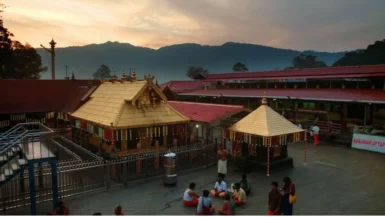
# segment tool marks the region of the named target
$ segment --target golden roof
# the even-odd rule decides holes
[[[167,104],[167,99],[159,88],[152,82],[153,77],[148,77],[146,76],[144,81],[126,82],[115,82],[117,83],[105,82],[100,85],[90,97],[91,99],[77,110],[71,116],[91,122],[98,125],[102,125],[114,128],[132,128],[159,125],[182,123],[187,123],[189,119],[173,109],[172,107]]]
[[[262,101],[262,105],[257,109],[233,125],[229,130],[248,134],[268,137],[295,133],[304,131],[299,128],[291,122],[275,111],[269,107],[266,103],[265,97]]]

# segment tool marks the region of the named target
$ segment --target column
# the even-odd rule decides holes
[[[31,215],[36,215],[36,205],[35,188],[34,170],[34,163],[30,162],[28,164],[29,178],[30,202],[30,206],[31,212],[30,210]]]
[[[58,187],[57,172],[57,168],[56,159],[54,158],[52,158],[51,163],[51,167],[52,189],[53,205],[53,209],[55,209],[58,203],[58,197],[59,199],[58,192]]]
[[[127,129],[123,129],[125,130],[121,130],[122,136],[121,146],[121,150],[127,150]]]
[[[294,104],[294,117],[295,123],[297,123],[298,111],[298,101],[295,101]]]

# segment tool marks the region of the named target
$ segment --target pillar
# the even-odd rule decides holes
[[[29,181],[30,199],[30,209],[31,209],[30,213],[31,215],[35,215],[37,214],[36,209],[36,205],[35,188],[34,170],[34,163],[30,162],[28,164],[29,177]]]
[[[127,129],[123,129],[125,130],[121,130],[122,136],[121,146],[121,150],[127,150]]]
[[[59,201],[58,198],[59,198],[58,191],[58,187],[57,172],[57,168],[56,159],[54,158],[52,158],[51,163],[51,167],[52,189],[53,205],[53,209],[55,209]]]
[[[295,101],[294,104],[294,117],[295,123],[297,123],[298,111],[298,101]]]
[[[341,118],[340,116],[341,122],[341,130],[344,129],[346,129],[347,125],[346,121],[347,117],[347,103],[342,103],[341,106],[341,112],[340,114]]]

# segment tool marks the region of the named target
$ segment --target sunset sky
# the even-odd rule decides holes
[[[107,41],[117,41],[145,47],[157,48],[173,44],[188,43],[196,43],[208,45],[220,45],[228,41],[248,43],[301,50],[340,51],[363,48],[377,40],[385,39],[385,0],[233,0],[2,0],[8,7],[3,14],[4,24],[9,30],[15,34],[15,39],[24,43],[27,42],[36,47],[43,43],[47,45],[52,38],[56,39],[58,47],[79,46],[95,43],[103,43]]]

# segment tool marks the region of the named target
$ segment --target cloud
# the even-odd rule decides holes
[[[58,41],[58,47],[71,46],[110,41],[116,41],[129,43],[140,46],[148,46],[155,48],[178,43],[195,43],[217,45],[230,41],[259,44],[278,47],[305,50],[310,49],[314,50],[337,51],[364,48],[369,44],[384,37],[385,31],[383,20],[385,20],[385,0],[371,0],[370,4],[360,0],[326,0],[320,1],[298,0],[283,1],[279,0],[196,0],[192,1],[170,0],[41,0],[28,1],[5,0],[5,4],[10,6],[4,14],[4,24],[16,35],[16,39],[37,46],[41,43],[47,42],[52,38]]]

